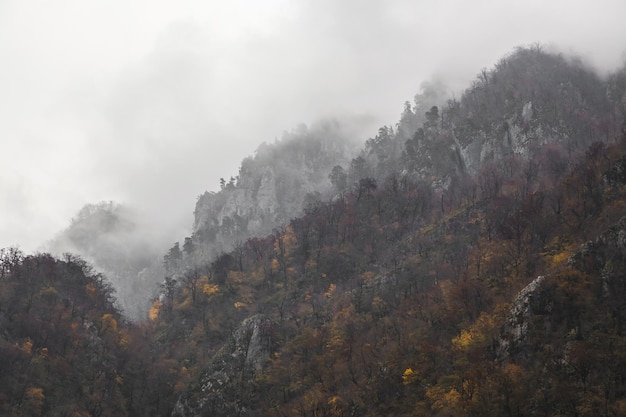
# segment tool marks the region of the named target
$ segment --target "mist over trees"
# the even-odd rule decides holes
[[[133,318],[142,319],[146,317],[150,298],[157,293],[157,285],[162,280],[163,268],[161,263],[162,255],[169,243],[157,228],[159,226],[145,223],[138,212],[129,207],[110,201],[105,201],[95,204],[88,204],[80,209],[67,228],[46,244],[46,249],[57,256],[67,253],[77,254],[90,263],[99,271],[105,274],[115,288],[117,299],[125,313]]]
[[[243,160],[238,176],[220,179],[221,190],[198,197],[193,232],[159,254],[159,295],[151,298],[146,321],[128,322],[116,306],[111,282],[78,257],[28,256],[13,248],[0,251],[0,410],[15,415],[70,415],[267,416],[521,416],[532,415],[621,416],[626,412],[626,308],[624,267],[626,258],[626,66],[601,79],[580,61],[533,46],[516,49],[490,69],[482,70],[460,98],[447,97],[443,85],[424,84],[414,103],[405,103],[396,126],[383,126],[354,153],[340,127],[332,122],[291,131],[279,142],[261,145],[255,155]],[[120,237],[134,233],[138,218],[117,203],[86,205],[62,236],[69,243],[114,262]],[[140,265],[139,258],[120,265]],[[67,383],[54,385],[58,374]]]
[[[270,143],[263,142],[253,155],[243,159],[237,176],[226,180],[221,178],[219,192],[206,192],[198,197],[194,213],[193,234],[186,238],[183,253],[186,265],[213,260],[220,252],[232,250],[233,246],[250,238],[263,236],[302,213],[305,208],[331,196],[331,185],[328,175],[334,166],[346,164],[356,151],[360,130],[350,122],[335,120],[322,120],[309,127],[302,125],[284,134],[281,140]]]

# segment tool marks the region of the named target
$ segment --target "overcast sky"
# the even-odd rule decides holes
[[[0,248],[15,244],[31,252],[67,225],[70,219],[84,204],[112,200],[139,208],[177,240],[189,233],[196,196],[218,187],[220,177],[235,176],[241,159],[252,154],[260,142],[273,140],[302,122],[308,124],[322,117],[360,118],[371,121],[371,137],[379,126],[396,124],[405,100],[412,100],[422,81],[439,77],[457,90],[516,46],[538,42],[587,57],[601,71],[613,70],[624,61],[626,0],[560,1],[446,0],[226,0],[0,0]]]

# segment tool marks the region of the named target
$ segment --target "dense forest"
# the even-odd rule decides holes
[[[483,70],[460,98],[441,103],[423,104],[432,94],[424,90],[404,110],[396,127],[383,126],[353,159],[344,161],[343,150],[325,162],[327,183],[322,191],[298,194],[298,214],[267,234],[234,241],[231,249],[207,257],[222,224],[203,220],[180,248],[178,243],[165,254],[159,294],[151,301],[147,320],[129,321],[118,308],[110,282],[77,256],[26,255],[11,247],[0,252],[0,414],[10,416],[380,416],[622,416],[626,408],[626,67],[602,80],[579,61],[534,47],[517,49],[490,70]],[[224,194],[261,178],[249,172],[259,159],[245,160],[238,181],[224,182]],[[313,145],[316,155],[328,155]]]

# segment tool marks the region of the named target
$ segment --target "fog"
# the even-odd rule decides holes
[[[67,226],[73,215],[85,204],[113,200],[135,208],[171,242],[189,233],[195,200],[203,191],[219,189],[219,178],[236,175],[240,161],[264,141],[272,141],[300,123],[310,124],[321,118],[333,117],[361,125],[362,139],[375,135],[378,126],[396,124],[405,100],[412,100],[422,81],[440,80],[457,96],[482,67],[488,67],[517,46],[539,42],[549,48],[580,55],[603,74],[624,63],[626,47],[623,26],[626,4],[623,0],[570,1],[423,1],[333,0],[211,1],[128,0],[90,1],[0,0],[0,131],[2,166],[0,181],[0,247],[18,245],[27,252],[35,250]]]

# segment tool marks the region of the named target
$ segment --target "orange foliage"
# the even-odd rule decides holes
[[[336,285],[332,283],[331,282],[328,289],[324,294],[325,297],[328,298],[332,297],[333,294],[336,288]]]
[[[215,284],[208,284],[208,283],[203,286],[202,292],[206,295],[210,296],[211,295],[217,294],[219,291],[219,285]]]
[[[149,310],[149,316],[150,320],[156,320],[158,317],[161,306],[162,308],[162,304],[159,300],[155,300],[152,304]]]

